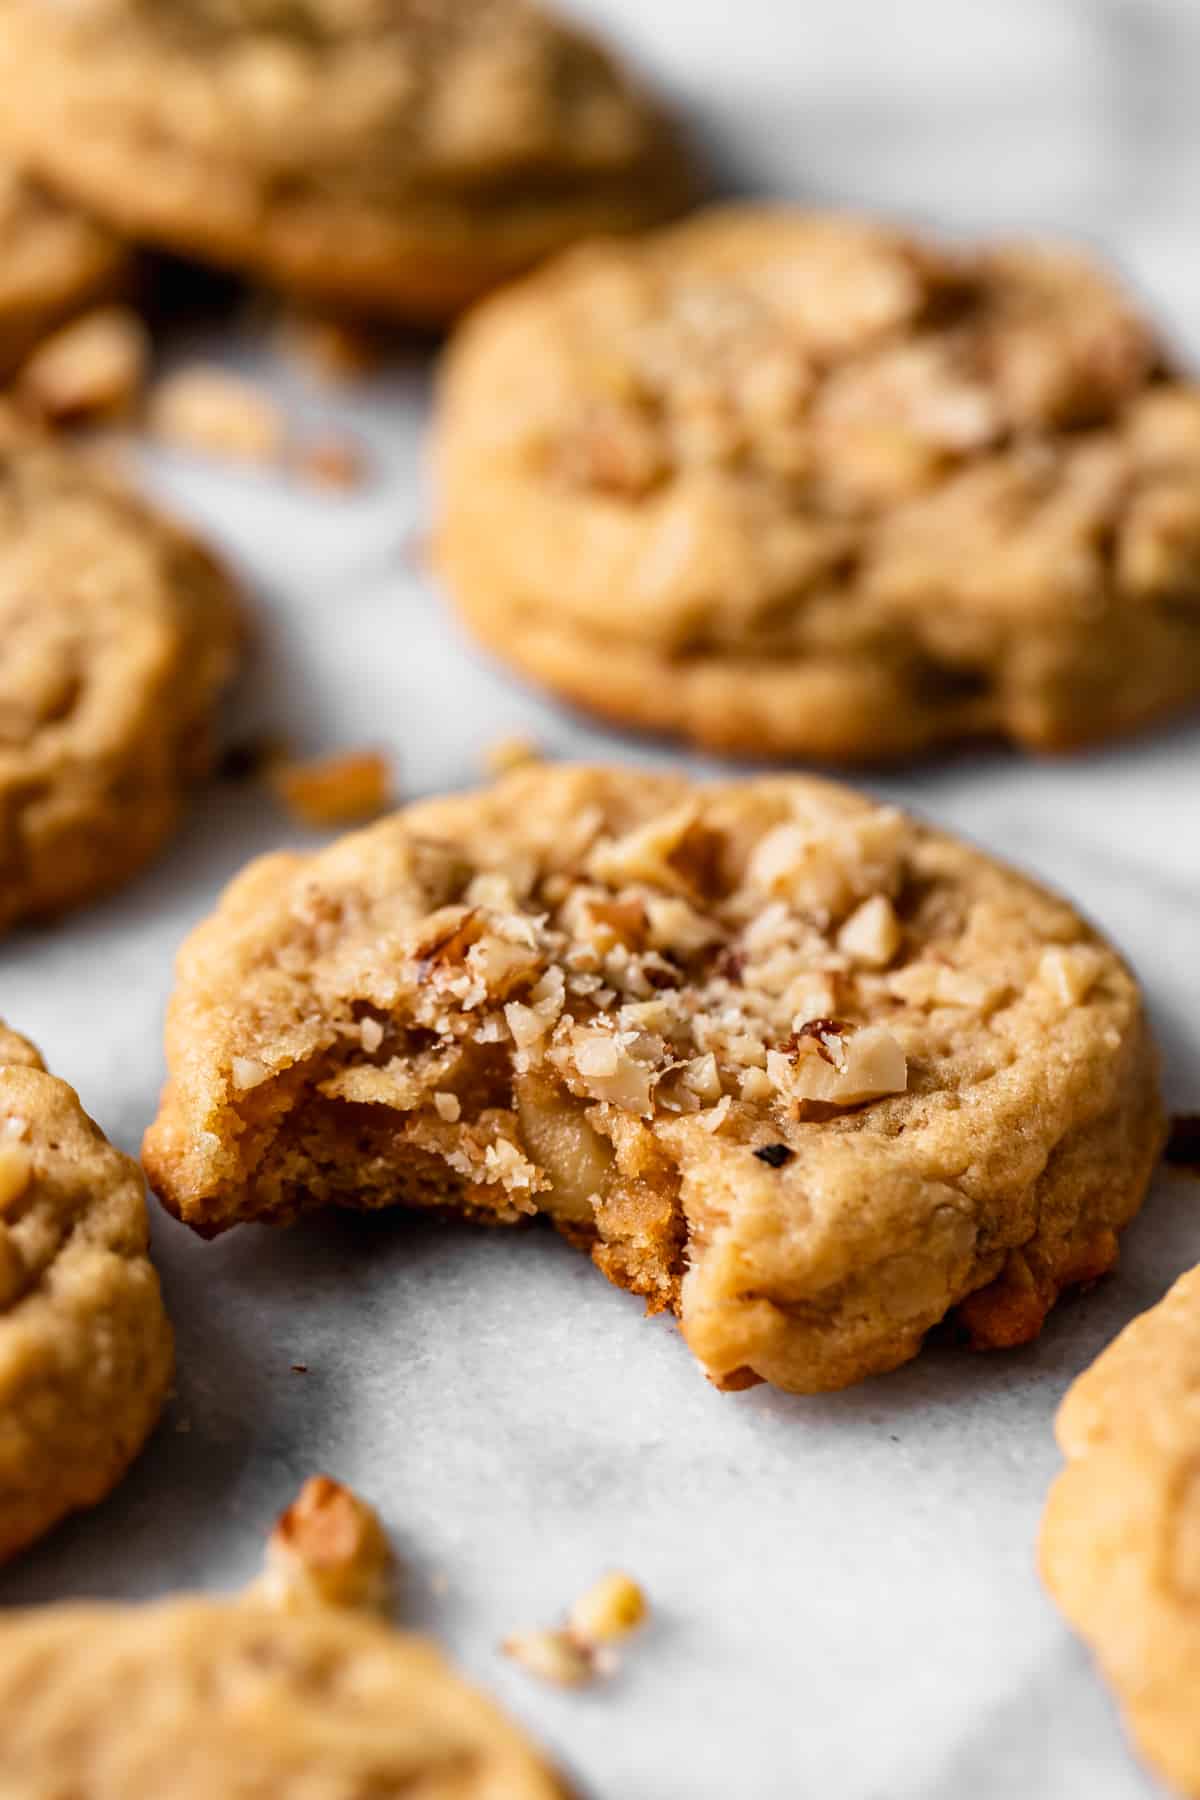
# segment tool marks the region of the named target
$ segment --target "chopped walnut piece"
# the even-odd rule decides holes
[[[296,1500],[280,1515],[268,1543],[264,1569],[253,1591],[264,1601],[288,1611],[320,1606],[384,1611],[389,1606],[394,1566],[392,1552],[376,1512],[349,1488],[326,1475],[318,1475],[306,1481]]]
[[[1053,946],[1042,953],[1038,971],[1041,980],[1064,1006],[1078,1005],[1084,1001],[1100,975],[1105,959],[1097,948],[1088,945]]]
[[[599,1644],[613,1642],[625,1637],[642,1625],[648,1616],[648,1606],[644,1590],[624,1571],[612,1571],[603,1576],[573,1603],[568,1618],[568,1627],[574,1637],[586,1643]]]
[[[907,1090],[907,1061],[902,1047],[883,1025],[856,1027],[838,1021],[820,1020],[803,1027],[791,1052],[769,1052],[766,1070],[781,1091],[794,1098],[846,1107]]]
[[[151,394],[148,417],[151,432],[166,443],[191,452],[258,463],[274,462],[281,456],[287,433],[282,413],[269,397],[251,382],[219,367],[197,365],[179,370],[165,377]]]
[[[886,895],[875,895],[860,904],[839,929],[837,940],[838,948],[856,962],[872,968],[884,968],[895,955],[901,941],[901,931],[892,902]]]
[[[91,311],[65,325],[43,340],[23,365],[15,385],[15,398],[23,408],[52,425],[119,417],[132,411],[141,398],[150,360],[150,337],[142,320],[127,307],[113,305]]]
[[[289,812],[302,824],[320,827],[368,821],[386,810],[392,801],[391,772],[387,757],[379,751],[360,751],[335,754],[302,763],[285,763],[272,769],[270,781]]]
[[[502,1644],[503,1653],[536,1678],[558,1686],[577,1687],[587,1685],[597,1673],[596,1659],[590,1648],[579,1642],[568,1630],[543,1628],[513,1632]]]
[[[33,1172],[31,1158],[25,1150],[13,1144],[0,1144],[0,1216],[27,1191]]]

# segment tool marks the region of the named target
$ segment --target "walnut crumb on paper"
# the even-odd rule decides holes
[[[277,765],[270,773],[271,784],[288,812],[300,823],[315,827],[333,826],[367,821],[386,811],[392,801],[392,776],[388,758],[380,751],[366,750],[333,754],[304,762],[290,762]]]

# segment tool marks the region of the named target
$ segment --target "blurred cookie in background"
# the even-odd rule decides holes
[[[405,320],[437,322],[496,284],[579,238],[640,228],[680,211],[692,190],[692,170],[671,124],[614,55],[589,35],[525,0],[296,0],[192,0],[167,7],[154,0],[89,0],[65,9],[34,0],[0,0],[0,143],[12,144],[45,177],[132,237],[261,276],[312,298]]]
[[[242,634],[239,606],[229,578],[197,540],[135,497],[96,464],[49,441],[6,411],[0,411],[0,930],[70,909],[130,878],[158,849],[178,819],[188,788],[209,766],[215,706],[236,665]]]
[[[899,758],[965,739],[1004,737],[1038,752],[1075,747],[1129,730],[1200,697],[1200,389],[1168,375],[1159,336],[1112,277],[1073,248],[988,244],[960,252],[870,218],[744,207],[715,210],[641,241],[581,247],[478,309],[451,344],[442,379],[435,453],[443,501],[436,561],[468,625],[495,653],[567,698],[622,723],[669,732],[722,751],[854,761]]]

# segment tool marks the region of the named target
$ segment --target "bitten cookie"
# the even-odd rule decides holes
[[[0,137],[48,179],[132,236],[258,273],[310,297],[398,317],[438,320],[493,285],[578,238],[647,225],[680,209],[692,185],[683,154],[668,124],[611,54],[586,34],[523,0],[382,0],[382,4],[303,0],[285,6],[262,0],[90,0],[66,8],[42,0],[0,2]]]
[[[46,1072],[34,1047],[0,1025],[0,1562],[29,1544],[72,1511],[95,1504],[115,1486],[157,1422],[172,1371],[172,1336],[149,1255],[144,1185],[136,1164],[115,1150],[85,1113],[71,1087]],[[13,1715],[5,1712],[7,1739]]]
[[[619,721],[677,734],[720,750],[850,761],[900,757],[955,740],[1002,735],[1037,751],[1073,747],[1130,729],[1200,697],[1200,390],[1165,376],[1159,339],[1108,275],[1075,252],[1043,246],[1001,246],[960,253],[851,216],[730,208],[628,245],[609,243],[575,251],[479,309],[451,345],[442,380],[435,452],[442,498],[436,562],[468,625],[497,654],[567,698]]]
[[[58,913],[126,880],[158,849],[175,824],[188,786],[208,767],[212,713],[234,666],[241,629],[231,582],[199,543],[82,460],[17,425],[4,413],[0,418],[0,929]]]
[[[172,1211],[206,1235],[245,1220],[286,1220],[317,1204],[443,1206],[502,1223],[545,1214],[617,1283],[676,1313],[688,1344],[714,1382],[733,1387],[761,1378],[798,1392],[835,1388],[906,1361],[949,1311],[977,1346],[1011,1346],[1035,1336],[1061,1288],[1099,1276],[1116,1259],[1117,1233],[1139,1207],[1162,1137],[1156,1060],[1133,977],[1069,905],[961,843],[845,789],[803,778],[704,786],[636,770],[535,767],[478,793],[416,805],[315,855],[273,855],[250,865],[181,952],[168,1024],[169,1083],[144,1148],[151,1181]]]
[[[356,1568],[364,1550],[373,1569],[383,1536],[371,1510],[338,1483],[311,1481],[276,1529],[272,1558],[307,1576],[298,1588],[261,1585],[229,1600],[189,1597],[146,1606],[60,1605],[6,1614],[0,1624],[0,1791],[17,1796],[85,1795],[92,1800],[314,1800],[419,1794],[422,1800],[566,1800],[566,1791],[522,1735],[490,1702],[455,1675],[433,1644],[392,1630],[355,1606],[362,1596]]]
[[[1200,1795],[1200,1269],[1181,1278],[1162,1302],[1129,1325],[1070,1389],[1059,1411],[1056,1436],[1069,1463],[1052,1488],[1042,1526],[1040,1561],[1043,1578],[1067,1617],[1091,1647],[1121,1701],[1132,1737],[1150,1764],[1178,1793]]]
[[[9,377],[44,335],[71,315],[120,288],[130,273],[129,257],[115,236],[67,203],[54,197],[39,183],[0,161],[0,380]]]

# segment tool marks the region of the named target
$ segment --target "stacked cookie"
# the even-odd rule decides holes
[[[1093,744],[1195,703],[1200,693],[1200,390],[1173,370],[1159,334],[1106,271],[1061,246],[948,246],[877,220],[740,205],[667,226],[698,185],[676,127],[604,45],[524,0],[0,0],[0,375],[7,380],[54,325],[134,284],[135,251],[182,253],[348,315],[437,326],[483,296],[446,351],[433,430],[441,495],[435,559],[449,596],[483,644],[572,703],[718,751],[842,762],[895,760],[989,737],[1041,752]],[[314,853],[275,852],[244,871],[181,951],[167,1030],[167,1082],[143,1163],[167,1210],[204,1236],[325,1206],[426,1208],[503,1226],[545,1219],[614,1282],[668,1315],[714,1385],[825,1392],[898,1367],[938,1328],[980,1350],[1032,1340],[1061,1294],[1104,1275],[1145,1196],[1164,1136],[1157,1056],[1134,975],[1073,907],[1002,864],[894,808],[806,775],[708,783],[630,770],[532,767],[475,794],[420,803]],[[212,759],[215,713],[245,639],[236,585],[200,544],[79,453],[8,407],[0,415],[0,932],[51,919],[131,877],[161,848]],[[0,1779],[86,1784],[102,1765],[112,1794],[348,1791],[556,1795],[564,1790],[518,1736],[424,1647],[304,1602],[284,1611],[250,1599],[24,1616],[0,1629],[0,1686],[21,1720],[0,1736]],[[142,1180],[22,1038],[0,1030],[0,1559],[110,1490],[155,1425],[171,1374],[171,1334],[148,1251]],[[1042,1536],[1045,1576],[1126,1694],[1138,1739],[1184,1791],[1200,1793],[1195,1706],[1198,1557],[1193,1280],[1104,1356],[1060,1416],[1067,1469]],[[293,1517],[327,1601],[365,1516],[345,1493]],[[1151,1410],[1139,1399],[1149,1361],[1170,1369]]]

